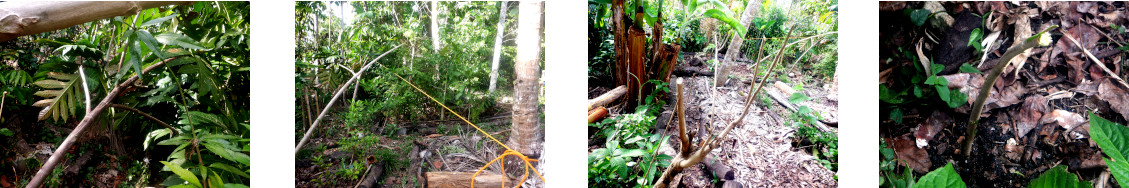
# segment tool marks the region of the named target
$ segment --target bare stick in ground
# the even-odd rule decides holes
[[[328,111],[342,94],[344,90],[350,86],[352,82],[357,80],[361,74],[354,74],[346,83],[342,84],[340,88],[335,92],[334,96],[320,113],[313,123],[309,128],[295,148],[295,153],[297,153],[301,148],[308,140],[314,129],[316,129],[322,119],[327,113]],[[370,66],[389,53],[397,49],[402,45],[398,45],[393,48],[382,54],[368,63],[357,71],[364,71],[371,67]]]

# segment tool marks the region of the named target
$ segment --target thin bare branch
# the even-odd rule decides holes
[[[175,134],[179,134],[179,131],[178,131],[174,128],[166,123],[148,114],[134,108],[118,104],[110,104],[111,106],[112,107],[129,111],[136,113],[156,122],[160,125],[161,125],[167,128]]]

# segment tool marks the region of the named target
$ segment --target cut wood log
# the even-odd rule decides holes
[[[371,164],[367,165],[368,169],[365,174],[361,179],[361,181],[353,188],[369,188],[378,187],[377,183],[383,174],[383,166],[382,162],[378,162]]]
[[[608,114],[608,110],[601,106],[589,111],[588,116],[588,123],[590,124],[597,121],[604,119]]]
[[[620,85],[612,90],[605,93],[594,99],[591,99],[587,102],[589,103],[587,110],[592,110],[596,107],[604,106],[616,100],[626,94],[627,90],[626,86]]]
[[[793,112],[798,111],[796,107],[789,103],[787,98],[784,97],[780,94],[774,91],[766,90],[766,93],[779,104],[784,107]],[[822,121],[817,121],[812,123],[819,129],[824,132],[833,133],[837,133],[837,130],[830,127]]]
[[[724,164],[717,160],[713,158],[707,158],[702,161],[705,165],[707,170],[711,172],[716,178],[723,180],[734,180],[734,174],[733,170]]]
[[[427,181],[426,187],[431,188],[458,188],[471,187],[471,181],[474,174],[473,172],[427,172],[425,176]],[[513,180],[506,178],[501,174],[483,173],[473,178],[475,187],[504,187],[503,181],[512,186],[518,183]]]

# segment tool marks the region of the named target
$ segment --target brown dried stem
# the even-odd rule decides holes
[[[173,135],[179,134],[179,133],[176,129],[160,120],[148,114],[134,108],[118,104],[110,104],[110,106],[116,108],[125,110],[130,111],[136,113],[156,122],[160,125],[161,125],[167,128],[175,134]]]
[[[751,101],[759,92],[761,87],[766,83],[765,79],[772,74],[778,62],[782,60],[781,55],[788,46],[786,43],[778,52],[775,59],[770,63],[769,67],[768,74],[764,75],[761,82],[755,87],[750,87],[750,91],[743,111],[739,118],[728,125],[720,135],[712,135],[705,141],[700,144],[698,149],[691,152],[688,140],[684,126],[683,96],[681,78],[676,82],[678,86],[677,92],[678,98],[676,106],[677,115],[680,119],[679,130],[683,145],[679,157],[671,160],[671,164],[663,173],[655,184],[654,188],[665,188],[674,175],[679,173],[686,168],[690,167],[699,163],[721,142],[719,138],[725,138],[734,126],[742,123],[744,118],[748,113],[751,106]],[[786,35],[785,40],[790,37],[795,28],[794,26]],[[758,68],[754,65],[753,69]]]

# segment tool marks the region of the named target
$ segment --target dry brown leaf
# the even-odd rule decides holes
[[[1050,113],[1043,116],[1040,123],[1054,123],[1059,126],[1067,130],[1070,130],[1084,123],[1088,123],[1086,119],[1080,115],[1076,113],[1060,109],[1056,109]]]
[[[915,143],[917,147],[922,148],[929,145],[927,144],[934,139],[937,133],[939,133],[946,125],[950,125],[954,122],[952,118],[946,113],[938,111],[934,111],[930,117],[918,124],[917,128],[914,132],[915,139]]]
[[[1043,115],[1048,109],[1047,99],[1040,95],[1035,95],[1028,97],[1024,100],[1022,109],[1020,108],[1016,118],[1015,125],[1016,132],[1018,137],[1022,138],[1033,129],[1040,124],[1040,121]]]
[[[1097,89],[1097,97],[1102,100],[1110,104],[1110,108],[1114,111],[1121,114],[1124,118],[1129,119],[1129,93],[1120,87],[1110,79],[1106,78],[1102,78],[1100,84]]]
[[[1030,19],[1024,13],[1026,11],[1022,11],[1011,17],[1014,22],[1014,36],[1013,41],[1024,41],[1035,33],[1031,30]],[[1024,52],[1017,55],[1011,59],[1009,65],[1014,71],[1014,75],[1018,77],[1018,74],[1022,69],[1028,58],[1031,54],[1031,50],[1027,48]]]
[[[921,173],[925,173],[930,170],[931,164],[927,151],[923,149],[915,147],[914,141],[912,139],[908,134],[904,136],[892,139],[887,139],[887,143],[890,143],[893,150],[895,149],[896,157],[902,165],[910,167],[916,172]]]
[[[1017,142],[1015,138],[1009,138],[1006,142],[1005,148],[1006,154],[1004,155],[1010,159],[1014,161],[1014,160],[1018,160],[1023,152],[1023,147],[1020,147]]]

